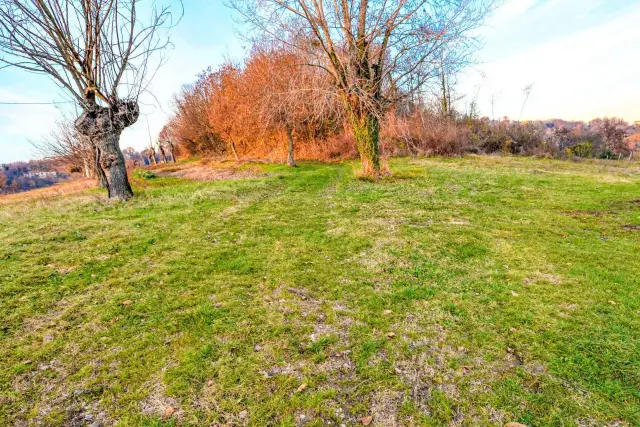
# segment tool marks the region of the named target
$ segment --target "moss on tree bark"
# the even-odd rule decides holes
[[[379,148],[380,124],[377,116],[367,111],[358,113],[351,113],[351,118],[354,135],[361,160],[363,169],[363,174],[370,176],[376,177],[380,174],[381,168]]]

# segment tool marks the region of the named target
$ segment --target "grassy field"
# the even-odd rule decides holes
[[[72,195],[0,205],[0,425],[171,426],[175,425],[328,426],[490,426],[516,422],[532,426],[640,426],[640,167],[629,163],[577,163],[530,159],[471,157],[462,159],[392,159],[393,177],[374,183],[354,179],[355,163],[331,164],[302,163],[296,170],[276,165],[250,166],[261,174],[239,180],[202,182],[170,177],[134,181],[135,199],[127,204],[110,204],[98,189]]]

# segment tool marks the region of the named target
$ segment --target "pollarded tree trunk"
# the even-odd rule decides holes
[[[107,180],[108,198],[124,201],[131,199],[133,194],[128,178],[125,160],[119,146],[119,141],[121,132],[108,132],[95,142],[100,148],[100,154],[99,163]]]
[[[363,111],[352,111],[350,113],[354,135],[361,160],[364,174],[370,176],[377,177],[380,173],[381,167],[379,149],[379,143],[380,125],[378,117],[367,110]]]
[[[86,109],[76,122],[76,128],[81,134],[90,138],[95,145],[97,169],[98,175],[102,171],[106,180],[109,198],[123,201],[131,199],[133,195],[128,179],[125,160],[119,146],[120,136],[123,130],[137,121],[139,114],[139,107],[136,101],[116,101],[114,106],[104,107],[97,105],[93,94],[88,92]]]
[[[288,154],[287,165],[290,167],[296,167],[296,165],[294,157],[294,145],[293,130],[291,126],[287,124],[286,129],[288,140]]]

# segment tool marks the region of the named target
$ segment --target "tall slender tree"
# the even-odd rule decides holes
[[[167,47],[169,42],[161,30],[172,26],[172,14],[168,8],[153,8],[148,12],[150,19],[144,23],[138,15],[139,0],[0,0],[0,53],[4,54],[0,59],[0,63],[15,66],[34,73],[48,75],[83,109],[75,124],[77,131],[90,139],[95,148],[97,165],[106,180],[109,197],[118,200],[128,200],[133,196],[119,142],[122,131],[136,122],[139,115],[138,96],[145,91],[157,65],[152,59],[153,55]]]

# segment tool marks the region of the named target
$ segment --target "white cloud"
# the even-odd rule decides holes
[[[637,72],[640,68],[640,58],[637,54],[637,48],[640,44],[640,6],[636,6],[623,16],[601,25],[542,44],[478,67],[479,72],[468,72],[463,89],[463,93],[473,93],[475,87],[480,86],[479,105],[484,114],[491,115],[491,95],[498,95],[495,110],[496,117],[506,115],[515,119],[519,117],[523,99],[522,89],[528,84],[534,83],[533,91],[525,109],[524,118],[541,119],[555,117],[586,120],[601,116],[618,116],[630,120],[640,120],[640,103],[636,100],[640,92],[640,81],[637,77]],[[485,74],[485,79],[478,74]]]
[[[492,17],[488,25],[491,27],[497,27],[520,17],[523,15],[537,3],[537,0],[511,0],[506,2],[498,8]]]

